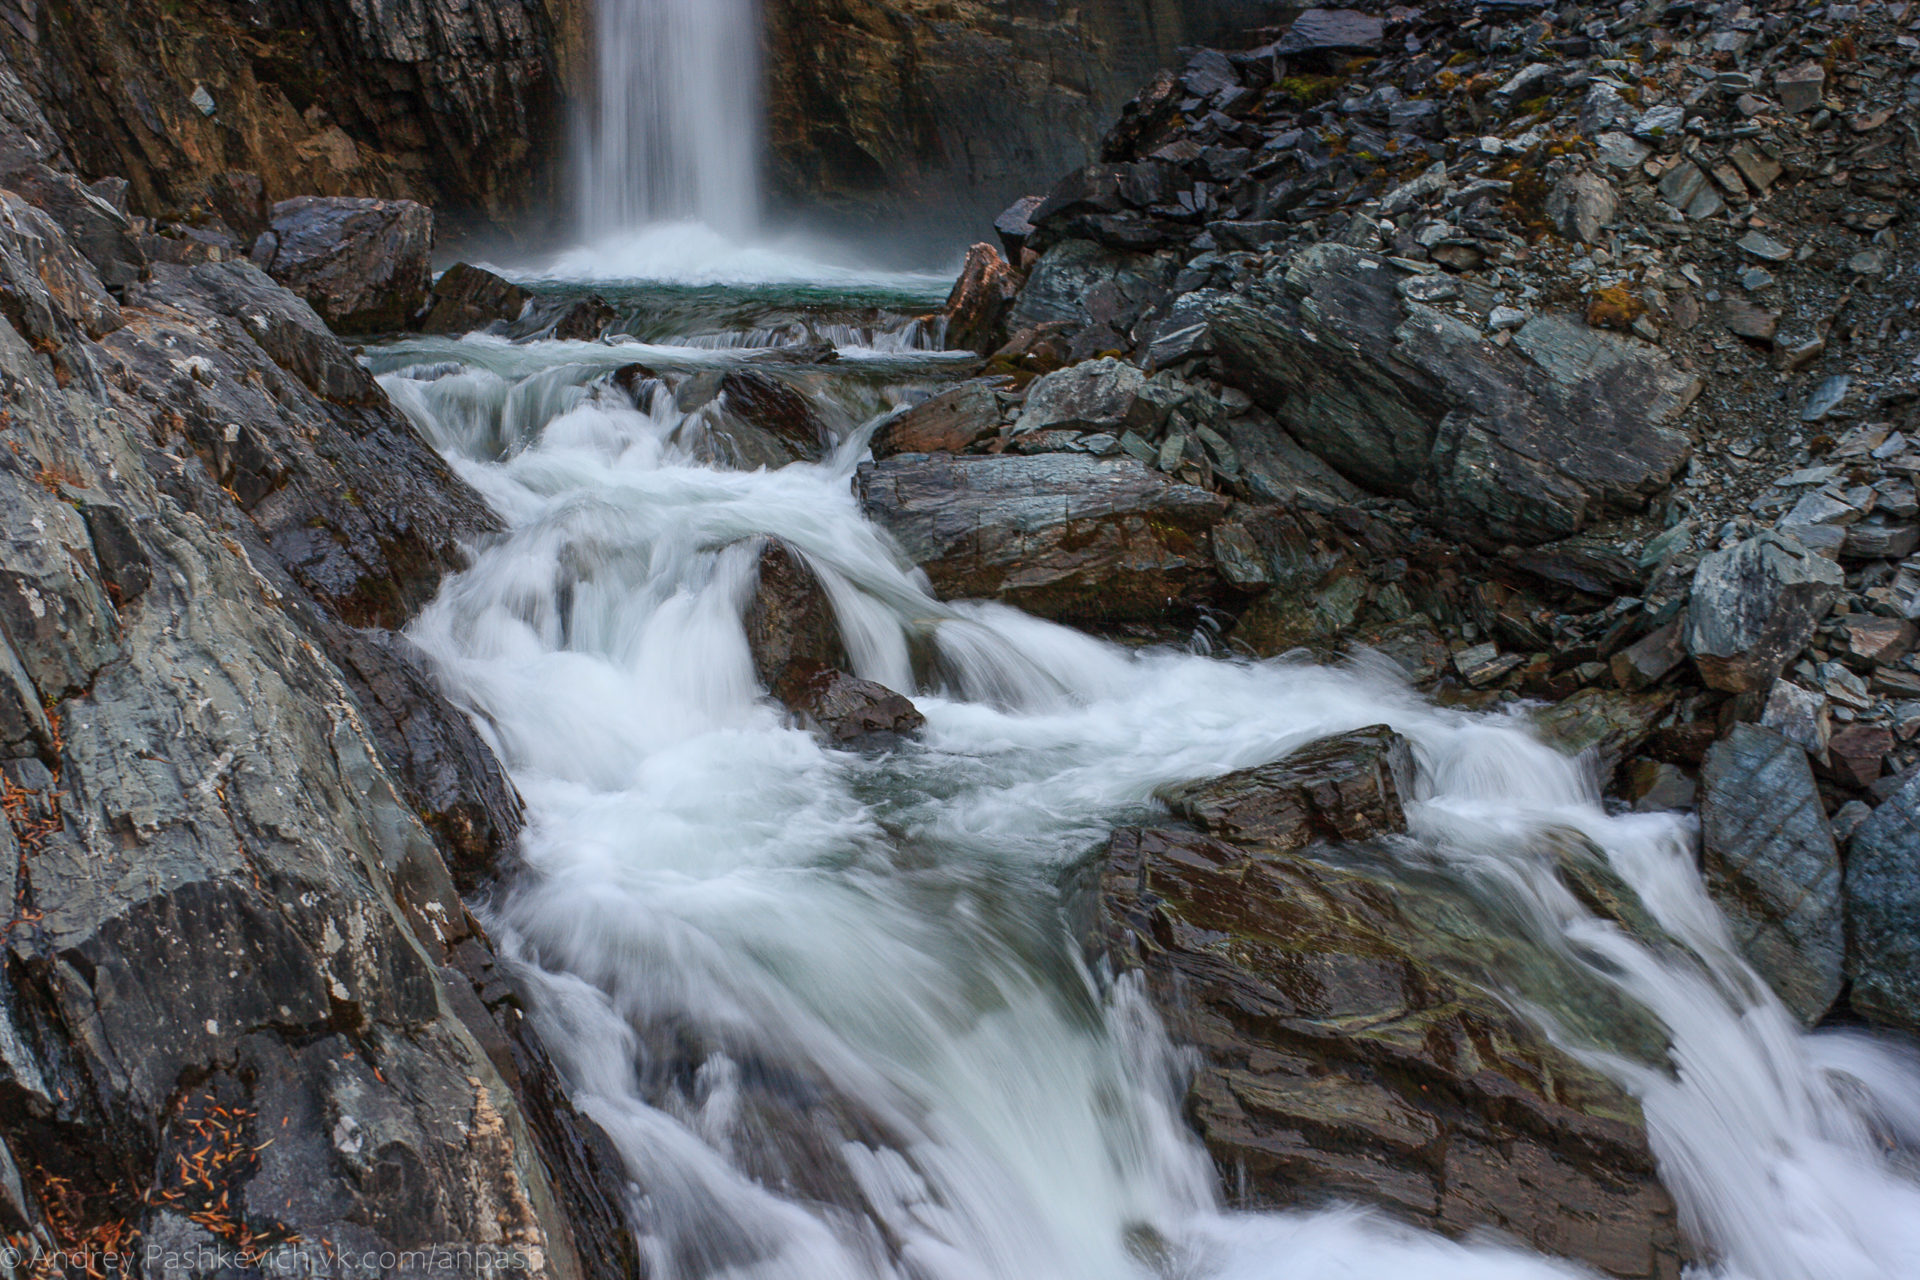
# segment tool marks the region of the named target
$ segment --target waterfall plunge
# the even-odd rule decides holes
[[[759,17],[757,0],[599,0],[597,15],[597,100],[588,117],[580,148],[584,230],[591,240],[659,223],[697,222],[737,238],[753,230],[758,220],[758,162],[760,146]]]

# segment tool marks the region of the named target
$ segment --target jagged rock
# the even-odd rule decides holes
[[[1597,776],[1603,787],[1613,778],[1620,765],[1650,738],[1655,725],[1673,704],[1672,692],[1624,693],[1590,687],[1555,705],[1535,712],[1532,722],[1544,740],[1567,755],[1576,756],[1593,753]]]
[[[947,342],[949,349],[971,349],[986,355],[1001,344],[1004,321],[1019,291],[1020,277],[992,245],[976,244],[969,249],[960,275],[945,304],[944,311],[948,323]]]
[[[1051,430],[1110,433],[1116,437],[1129,430],[1150,439],[1164,413],[1149,395],[1147,380],[1137,367],[1112,357],[1078,364],[1041,377],[1029,387],[1024,407],[1013,428],[1016,435]]]
[[[1172,611],[1217,599],[1225,592],[1209,547],[1209,531],[1227,514],[1228,500],[1201,489],[1176,483],[1131,459],[1099,459],[1079,454],[985,457],[901,454],[861,468],[856,483],[868,513],[890,531],[908,557],[925,569],[942,598],[997,598],[1044,617],[1098,626],[1130,621],[1164,621]]]
[[[1340,245],[1319,245],[1295,255],[1246,296],[1213,294],[1203,306],[1222,379],[1247,391],[1307,448],[1364,489],[1414,499],[1439,523],[1475,541],[1535,543],[1572,534],[1611,509],[1634,508],[1667,483],[1689,454],[1688,440],[1671,425],[1702,386],[1651,348],[1556,317],[1537,317],[1516,333],[1511,350],[1494,347],[1478,331],[1433,308],[1401,299],[1392,266],[1375,256]]]
[[[1409,744],[1384,725],[1318,741],[1272,764],[1169,790],[1162,797],[1173,812],[1209,835],[1246,848],[1291,852],[1319,840],[1363,840],[1407,830],[1403,798],[1414,784],[1415,768]]]
[[[350,333],[395,331],[408,327],[427,303],[431,291],[432,211],[416,202],[349,198],[298,197],[272,206],[272,230],[278,242],[267,273],[307,301],[335,329]]]
[[[1783,110],[1791,114],[1800,114],[1817,108],[1822,102],[1826,81],[1826,72],[1818,63],[1808,62],[1795,67],[1781,70],[1774,75],[1775,94]]]
[[[526,290],[488,271],[459,262],[448,268],[433,285],[430,310],[419,325],[424,332],[452,334],[483,329],[496,322],[517,320],[531,296]]]
[[[1200,1054],[1186,1107],[1240,1207],[1263,1208],[1319,1203],[1325,1197],[1378,1206],[1421,1225],[1454,1234],[1491,1226],[1535,1246],[1626,1278],[1676,1275],[1681,1248],[1671,1203],[1660,1185],[1638,1110],[1631,1099],[1513,1015],[1495,992],[1521,990],[1635,1056],[1660,1057],[1662,1033],[1570,966],[1557,967],[1510,922],[1462,889],[1417,875],[1367,841],[1284,850],[1298,839],[1298,821],[1285,802],[1261,802],[1245,773],[1220,793],[1229,813],[1251,815],[1246,842],[1188,831],[1124,829],[1114,834],[1101,868],[1107,954],[1121,967],[1144,970],[1148,992],[1174,1038]],[[1288,783],[1286,761],[1270,767],[1276,787],[1345,794],[1331,810],[1347,817],[1315,834],[1325,837],[1342,826],[1383,835],[1398,828],[1392,758],[1406,749],[1394,736],[1375,729],[1312,748],[1308,782]],[[1593,854],[1568,849],[1566,871],[1596,898],[1615,889]]]
[[[1113,251],[1084,240],[1069,239],[1046,249],[1032,268],[1006,323],[1012,333],[1053,323],[1067,322],[1078,335],[1077,346],[1087,356],[1125,345],[1120,331],[1130,329],[1142,312],[1162,299],[1173,279],[1174,264],[1163,259]]]
[[[874,436],[870,447],[876,460],[904,453],[963,453],[1000,432],[1001,410],[996,394],[996,379],[970,381],[914,406],[886,423]]]
[[[1008,262],[1018,265],[1029,240],[1036,231],[1030,217],[1044,202],[1045,196],[1022,197],[999,215],[994,224]]]
[[[1844,784],[1859,790],[1866,790],[1882,777],[1887,759],[1893,752],[1895,743],[1892,731],[1884,726],[1855,724],[1835,733],[1828,744],[1829,774]]]
[[[515,341],[550,340],[591,342],[600,340],[619,318],[619,312],[597,293],[581,297],[562,295],[536,296],[506,328],[506,335]]]
[[[1743,722],[1709,751],[1701,776],[1700,810],[1704,872],[1708,890],[1725,915],[1736,946],[1803,1024],[1814,1025],[1829,1011],[1841,991],[1845,941],[1840,861],[1804,748],[1775,733]]]
[[[145,277],[148,269],[147,257],[125,212],[89,190],[76,176],[37,164],[0,174],[0,184],[20,194],[59,224],[72,245],[93,267],[100,280],[109,290],[121,290]]]
[[[1695,572],[1687,644],[1707,685],[1732,692],[1766,689],[1790,661],[1804,649],[1842,589],[1845,580],[1839,567],[1785,535],[1770,531],[1704,558]]]
[[[1845,877],[1847,945],[1847,974],[1852,982],[1850,1001],[1856,1011],[1876,1022],[1920,1034],[1920,778],[1913,779],[1878,807],[1856,832],[1848,848]]]

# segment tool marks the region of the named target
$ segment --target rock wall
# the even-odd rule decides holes
[[[772,189],[777,199],[864,219],[892,219],[906,213],[954,226],[993,212],[1093,154],[1112,110],[1186,42],[1228,39],[1236,32],[1280,19],[1299,6],[1266,0],[1196,5],[1167,0],[1093,0],[1075,5],[1049,0],[766,0],[768,118]]]
[[[0,43],[88,179],[124,176],[135,212],[176,219],[220,209],[221,176],[235,170],[259,175],[269,202],[308,194],[407,197],[432,205],[459,224],[500,226],[556,198],[565,158],[566,85],[580,83],[588,6],[571,0],[506,0],[465,6],[438,0],[271,0],[257,5],[214,0],[137,0],[111,5],[93,0],[0,0]]]
[[[149,265],[91,223],[64,224],[70,176],[47,168],[16,192],[0,181],[0,805],[0,1236],[20,1250],[222,1251],[261,1271],[293,1268],[298,1250],[358,1256],[467,1245],[507,1251],[532,1273],[565,1278],[637,1275],[617,1156],[570,1104],[461,896],[481,886],[514,844],[518,798],[475,732],[393,634],[496,524],[481,500],[457,480],[308,306],[246,262]],[[0,130],[0,152],[43,151],[53,130],[0,83],[0,98],[25,131]]]

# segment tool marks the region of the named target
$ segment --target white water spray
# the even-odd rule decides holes
[[[754,230],[758,222],[760,125],[759,28],[757,0],[597,0],[597,96],[585,126],[579,152],[584,230],[591,241],[651,224],[698,223],[737,239]]]
[[[848,491],[857,440],[829,464],[743,474],[698,464],[703,424],[659,400],[641,413],[570,372],[500,371],[384,379],[398,401],[510,521],[513,531],[448,586],[413,631],[500,749],[530,806],[524,870],[496,906],[492,927],[523,968],[535,1016],[586,1107],[620,1145],[642,1194],[635,1220],[653,1276],[688,1280],[1569,1280],[1580,1268],[1488,1244],[1458,1245],[1362,1213],[1222,1214],[1206,1158],[1179,1120],[1175,1063],[1156,1019],[1130,983],[1101,994],[1061,922],[1058,877],[1166,785],[1270,761],[1313,738],[1386,721],[1413,740],[1423,776],[1413,831],[1442,869],[1530,918],[1541,951],[1584,966],[1666,1024],[1675,1044],[1667,1069],[1589,1056],[1642,1099],[1664,1175],[1717,1280],[1909,1280],[1920,1273],[1920,1191],[1910,1165],[1920,1131],[1920,1076],[1897,1053],[1864,1036],[1803,1035],[1735,954],[1693,867],[1689,830],[1674,818],[1606,815],[1586,774],[1509,721],[1438,710],[1377,674],[1125,651],[998,606],[940,604],[860,513]],[[828,585],[860,674],[912,689],[912,648],[933,654],[940,687],[919,689],[925,741],[879,760],[834,753],[786,724],[756,689],[740,620],[761,536],[794,546]],[[1590,838],[1684,947],[1656,954],[1582,908],[1557,881],[1545,833],[1570,829]],[[554,345],[517,358],[563,366],[596,349]]]

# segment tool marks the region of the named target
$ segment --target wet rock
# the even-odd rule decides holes
[[[1280,832],[1278,842],[1231,841],[1193,831],[1125,829],[1114,834],[1103,863],[1101,886],[1108,953],[1120,967],[1143,971],[1148,992],[1175,1040],[1199,1051],[1186,1108],[1241,1207],[1315,1205],[1327,1197],[1372,1205],[1431,1229],[1457,1234],[1488,1225],[1541,1249],[1623,1276],[1674,1275],[1680,1250],[1671,1204],[1661,1189],[1637,1109],[1630,1099],[1513,1016],[1494,991],[1517,988],[1636,1053],[1659,1054],[1659,1030],[1635,1023],[1614,998],[1526,941],[1517,921],[1438,878],[1414,876],[1372,842],[1312,845],[1287,853],[1295,820],[1278,805],[1260,805],[1245,774],[1219,796],[1231,812],[1257,815],[1250,829]],[[1343,775],[1359,786],[1368,831],[1384,820],[1392,736],[1369,730],[1347,744],[1368,761]],[[1569,849],[1567,867],[1600,896],[1604,875],[1587,856]],[[1336,768],[1343,749],[1320,745],[1311,777]]]
[[[431,292],[431,256],[434,238],[433,215],[430,209],[411,201],[309,196],[280,202],[272,208],[272,230],[278,242],[267,273],[307,301],[336,330],[352,333],[389,332],[407,328],[426,306]]]
[[[907,698],[875,682],[857,678],[844,671],[804,662],[791,669],[774,692],[789,708],[820,732],[832,745],[871,750],[918,731],[926,721]]]
[[[1021,279],[998,250],[988,244],[976,244],[969,249],[961,272],[943,308],[948,323],[947,338],[949,349],[970,349],[987,355],[1004,342],[1004,322],[1019,292]]]
[[[786,381],[755,369],[744,368],[727,371],[720,384],[720,403],[726,414],[759,431],[765,432],[792,448],[801,458],[820,458],[831,445],[834,437],[808,398]]]
[[[526,290],[492,273],[465,263],[457,263],[446,270],[434,284],[429,311],[419,325],[427,333],[455,334],[484,329],[497,322],[518,320],[531,296]]]
[[[1208,533],[1227,514],[1228,500],[1202,489],[1176,483],[1132,459],[1100,459],[1078,454],[984,457],[900,454],[861,468],[855,484],[869,514],[891,532],[909,558],[925,569],[941,598],[1000,599],[1043,617],[1098,626],[1135,621],[1163,622],[1172,613],[1231,595],[1219,577]]]
[[[1290,852],[1320,840],[1363,840],[1407,830],[1403,801],[1414,783],[1415,767],[1409,743],[1384,725],[1314,742],[1276,763],[1173,789],[1161,796],[1174,813],[1208,834],[1244,847]]]
[[[1651,738],[1655,726],[1673,703],[1672,692],[1629,694],[1589,687],[1560,703],[1533,713],[1533,723],[1543,739],[1567,755],[1580,756],[1592,752],[1597,776],[1603,787],[1613,778],[1621,763]]]
[[[793,549],[777,541],[769,542],[760,554],[756,590],[742,618],[757,679],[770,692],[803,681],[816,667],[847,668],[850,664],[830,600],[810,569]]]
[[[505,334],[515,341],[549,340],[591,342],[599,341],[620,318],[618,311],[597,293],[583,296],[551,295],[535,296],[516,319],[507,326]]]
[[[1920,779],[1913,780],[1879,806],[1854,834],[1846,859],[1847,973],[1852,982],[1851,1005],[1857,1012],[1874,1021],[1920,1034]]]
[[[1844,577],[1839,567],[1784,534],[1770,531],[1704,558],[1695,573],[1687,645],[1706,684],[1731,692],[1767,689],[1781,670],[1803,650],[1843,588]]]
[[[1840,860],[1804,748],[1776,733],[1750,724],[1739,724],[1708,753],[1701,777],[1700,811],[1704,870],[1708,890],[1725,915],[1736,946],[1804,1025],[1813,1026],[1827,1013],[1840,993],[1845,946]]]
[[[1151,439],[1164,412],[1149,394],[1146,378],[1137,367],[1117,359],[1107,358],[1080,363],[1044,376],[1029,386],[1023,410],[1014,424],[1015,435],[1046,430],[1069,430],[1081,432],[1105,432],[1117,437],[1130,430]]]
[[[876,460],[907,453],[962,453],[997,435],[1001,426],[1001,408],[994,388],[1000,384],[994,380],[977,380],[962,384],[926,401],[893,418],[876,432],[870,447]]]
[[[1379,258],[1339,245],[1320,245],[1296,255],[1246,297],[1217,295],[1204,308],[1222,379],[1245,390],[1302,444],[1362,488],[1415,500],[1440,524],[1476,541],[1536,543],[1574,533],[1610,509],[1633,508],[1664,485],[1689,454],[1687,440],[1671,425],[1700,389],[1700,380],[1675,369],[1655,350],[1557,317],[1535,317],[1504,350],[1446,313],[1400,298],[1393,269]]]

